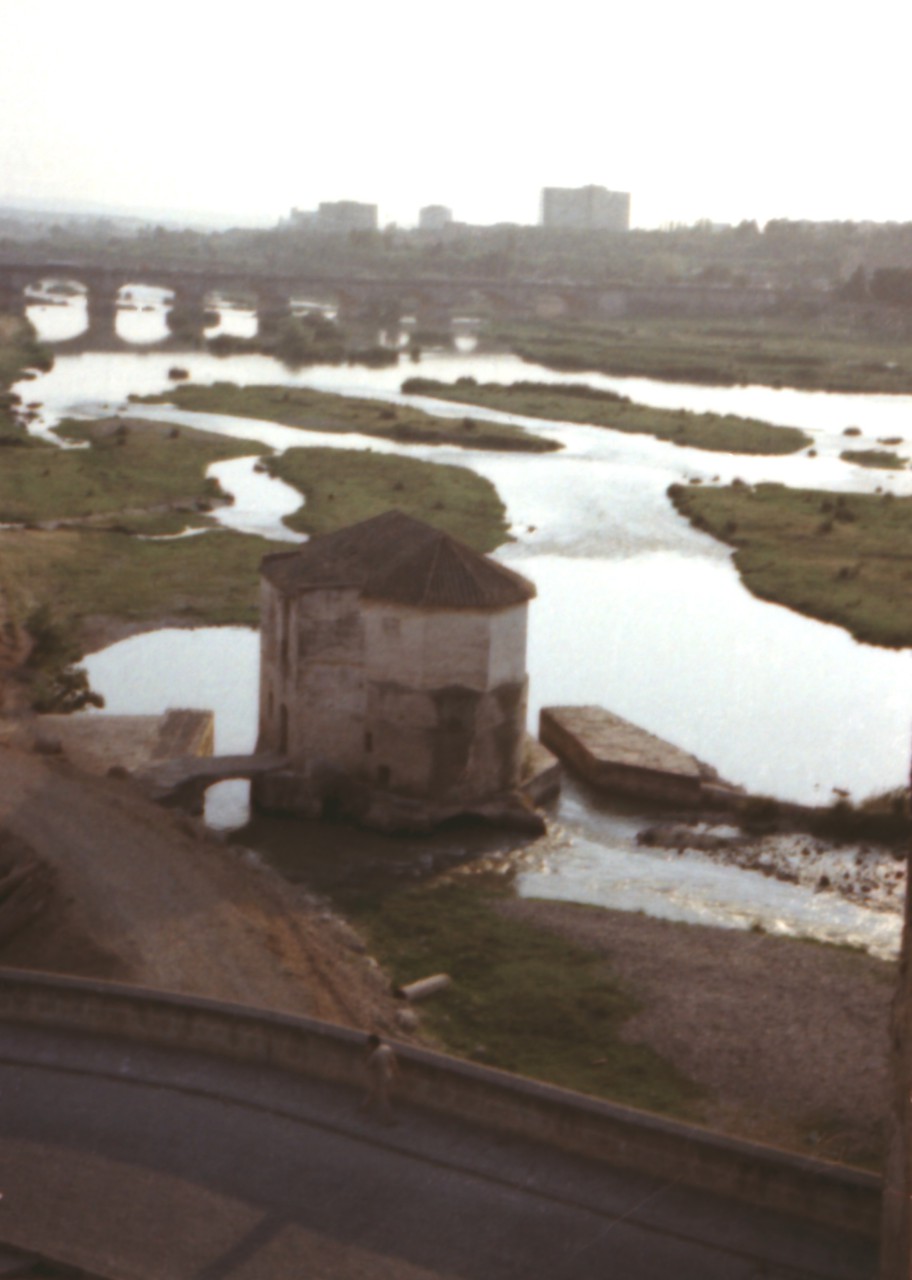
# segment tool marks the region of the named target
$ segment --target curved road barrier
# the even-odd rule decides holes
[[[881,1183],[876,1175],[750,1143],[405,1044],[395,1044],[409,1104],[593,1160],[874,1239],[879,1231]],[[180,1052],[207,1054],[241,1063],[277,1068],[331,1083],[364,1088],[363,1034],[311,1019],[123,985],[0,969],[0,1022],[53,1030],[85,1032]],[[61,1036],[61,1053],[65,1058],[65,1036]]]

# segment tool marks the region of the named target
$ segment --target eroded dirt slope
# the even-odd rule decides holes
[[[51,911],[0,951],[0,963],[150,985],[154,987],[305,1014],[354,1026],[392,1028],[395,1008],[386,983],[349,926],[331,914],[320,900],[290,885],[249,854],[221,844],[193,820],[156,807],[139,795],[130,781],[90,776],[61,761],[0,746],[0,824],[56,869],[56,895]]]

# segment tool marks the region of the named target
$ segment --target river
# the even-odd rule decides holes
[[[401,401],[398,387],[411,368],[316,367],[294,372],[263,356],[220,357],[139,349],[58,357],[53,370],[22,387],[25,399],[42,404],[34,429],[41,433],[67,414],[125,411],[222,431],[273,449],[318,443],[339,448],[368,447],[469,466],[494,482],[508,509],[514,539],[498,555],[534,581],[539,593],[530,615],[529,663],[532,727],[541,704],[597,702],[678,743],[752,791],[812,803],[827,803],[837,787],[858,799],[903,785],[908,769],[910,655],[859,644],[842,630],[757,600],[742,587],[726,548],[681,520],[665,496],[669,483],[693,478],[763,480],[827,489],[912,491],[912,472],[872,472],[840,461],[846,426],[859,427],[866,443],[887,436],[901,438],[896,452],[912,457],[912,397],[832,395],[752,387],[710,388],[590,375],[561,375],[503,355],[430,352],[420,362],[422,376],[508,382],[518,378],[592,383],[652,404],[737,413],[804,428],[814,437],[815,457],[751,458],[684,449],[650,438],[472,410],[473,415],[512,421],[561,441],[562,451],[546,455],[496,454],[311,433],[249,420],[178,412],[166,406],[127,406],[127,395],[165,390],[177,362],[197,381],[277,382]],[[857,907],[851,921],[835,896],[767,882],[748,872],[691,859],[687,863],[635,849],[630,829],[576,798],[559,809],[553,856],[526,876],[528,889],[593,901],[625,898],[618,877],[637,884],[629,903],[657,913],[730,924],[750,923],[885,948],[884,930],[897,934],[896,921]],[[145,634],[90,657],[87,666],[110,711],[150,711],[190,700],[217,708],[217,750],[249,750],[255,735],[256,647],[251,632],[226,629]],[[300,502],[298,494],[255,471],[256,444],[248,458],[215,465],[214,472],[236,500],[219,518],[252,535],[295,537],[280,522]],[[161,336],[162,303],[154,298],[118,318],[120,336]],[[30,309],[42,337],[62,337],[81,305]],[[235,784],[212,799],[212,821],[227,826],[239,818],[243,799]],[[219,326],[250,329],[250,313],[225,310]],[[212,688],[200,682],[218,668],[232,674]],[[460,417],[463,408],[410,399]],[[187,679],[186,692],[175,684],[178,670]]]

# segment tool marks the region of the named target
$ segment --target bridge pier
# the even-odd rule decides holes
[[[87,328],[83,336],[89,342],[98,349],[106,349],[120,344],[121,340],[117,332],[117,290],[108,281],[101,285],[89,285],[87,293]]]
[[[7,271],[0,271],[0,313],[24,317],[27,303],[24,290],[24,283],[15,273]]]
[[[258,292],[257,297],[257,337],[263,337],[268,335],[292,315],[289,294],[273,290]]]
[[[166,315],[166,323],[171,333],[176,337],[195,345],[202,344],[205,329],[209,318],[207,314],[206,303],[207,292],[205,288],[183,285],[175,290],[171,306]]]

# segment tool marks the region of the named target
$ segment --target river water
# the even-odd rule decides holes
[[[693,478],[767,480],[822,489],[912,492],[912,472],[872,472],[840,461],[846,426],[861,428],[863,443],[898,436],[897,452],[912,458],[912,398],[832,395],[751,387],[709,388],[589,375],[560,375],[504,355],[430,353],[419,368],[424,377],[589,382],[655,405],[736,413],[808,430],[817,457],[753,458],[684,449],[645,437],[472,410],[473,416],[516,422],[561,441],[562,451],[546,455],[496,454],[304,432],[267,423],[127,404],[128,394],[164,391],[176,361],[197,381],[277,382],[401,401],[399,386],[412,368],[315,367],[293,373],[266,356],[231,357],[134,349],[112,354],[59,355],[52,371],[21,387],[25,399],[42,405],[34,430],[44,432],[64,415],[120,411],[194,425],[254,441],[249,457],[215,465],[213,472],[236,500],[218,518],[251,535],[296,538],[280,521],[301,503],[298,493],[254,470],[258,451],[310,444],[399,452],[471,467],[494,482],[507,507],[514,539],[498,555],[537,583],[538,596],[530,615],[529,663],[532,728],[541,704],[598,702],[680,745],[752,791],[813,803],[827,803],[837,787],[858,799],[902,785],[908,772],[911,655],[859,644],[843,631],[754,599],[739,582],[727,549],[681,520],[665,496],[669,483]],[[634,827],[576,797],[562,802],[552,853],[521,881],[530,892],[624,905],[680,918],[741,926],[759,921],[764,927],[862,943],[881,953],[895,946],[899,920],[822,894],[695,858],[684,860],[635,848]],[[154,711],[169,705],[211,705],[217,711],[217,751],[249,751],[255,738],[256,644],[252,633],[233,628],[150,633],[91,656],[86,663],[111,712]],[[151,342],[162,334],[162,301],[153,296],[117,319],[120,336]],[[81,303],[30,309],[44,338],[71,336]],[[212,821],[229,826],[241,817],[244,793],[231,783],[212,798]],[[250,331],[251,313],[225,310],[219,326]],[[410,398],[441,413],[463,416],[464,408]]]

